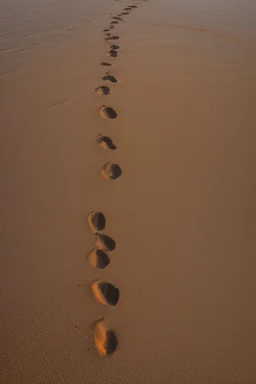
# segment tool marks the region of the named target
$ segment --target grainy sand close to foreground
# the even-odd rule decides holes
[[[102,383],[135,384],[252,384],[256,383],[255,275],[255,184],[256,6],[252,0],[231,2],[215,1],[116,1],[12,1],[2,0],[0,6],[0,67],[2,206],[1,276],[0,381],[4,384],[97,384]],[[88,214],[93,211],[102,212],[107,220],[104,232],[115,241],[116,249],[108,253],[110,264],[104,269],[92,268],[86,255],[94,248],[96,236],[87,225]],[[96,279],[109,282],[119,289],[119,300],[115,306],[103,305],[93,298],[91,283]],[[101,317],[105,321],[96,328],[98,344],[105,339],[104,329],[113,330],[117,343],[114,354],[101,357],[94,345],[93,324]],[[122,175],[114,180],[105,180],[99,171],[107,161],[119,164]],[[97,134],[108,135],[117,147],[114,151],[102,149],[96,142]],[[123,9],[132,4],[138,5],[116,24],[114,30],[103,32]],[[117,119],[103,119],[98,112],[101,105],[112,107],[117,113]],[[118,57],[108,57],[107,51],[110,44],[118,45]],[[102,85],[110,87],[110,94],[101,96],[93,90]],[[118,81],[114,84],[102,79],[106,71]],[[119,39],[106,41],[106,32]],[[101,61],[112,63],[111,68],[100,65]],[[98,350],[104,354],[104,344]]]

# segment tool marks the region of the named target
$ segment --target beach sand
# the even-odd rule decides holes
[[[1,2],[0,70],[2,193],[1,289],[0,378],[3,384],[60,384],[139,383],[252,384],[256,383],[255,276],[255,161],[256,31],[256,7],[253,1],[224,2],[156,1],[53,2],[25,0],[18,2]],[[95,245],[95,236],[87,223],[89,212],[102,212],[107,220],[103,233],[115,239],[116,249],[108,254],[110,262],[105,269],[92,268],[87,256]],[[116,306],[104,305],[93,298],[91,286],[95,279],[111,283],[119,289],[120,296]],[[100,351],[105,351],[105,329],[115,332],[117,349],[110,356],[100,356],[94,342],[95,322],[103,317],[104,325],[100,331]],[[103,30],[125,7],[133,4],[138,6],[109,32],[120,39],[106,42]],[[118,164],[123,172],[116,180],[106,180],[99,172],[107,162]],[[102,149],[95,140],[99,134],[110,136],[117,150]],[[117,111],[117,119],[103,119],[98,111],[103,104]],[[107,51],[110,44],[120,45],[118,57],[109,57]],[[109,86],[110,94],[101,96],[93,90],[100,86]],[[107,71],[118,80],[116,84],[101,79]],[[101,61],[112,63],[111,67],[100,66]]]

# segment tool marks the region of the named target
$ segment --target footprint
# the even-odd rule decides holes
[[[110,31],[110,28],[108,28],[104,29],[101,31],[106,32]]]
[[[101,65],[104,66],[110,66],[113,64],[105,62],[101,62]]]
[[[112,83],[117,83],[118,81],[114,76],[110,75],[104,75],[102,79],[106,81],[108,81]]]
[[[113,108],[103,105],[103,107],[102,105],[100,109],[99,112],[100,110],[100,115],[102,118],[115,119],[117,118],[117,114],[115,110]]]
[[[114,45],[110,45],[109,48],[112,49],[116,50],[120,49],[120,46],[113,44]]]
[[[92,267],[99,269],[103,269],[107,267],[110,263],[110,260],[107,254],[102,250],[97,249],[93,249],[89,254],[88,256],[89,262],[90,263]]]
[[[122,12],[121,15],[129,15],[131,13],[127,12]]]
[[[100,212],[91,212],[88,216],[88,222],[90,227],[94,234],[105,229],[106,221],[104,214]]]
[[[110,37],[111,37],[111,33],[105,33],[105,36]]]
[[[118,148],[114,145],[113,140],[106,136],[100,135],[96,138],[97,142],[100,146],[101,148],[106,149],[115,150]]]
[[[112,25],[114,25],[119,23],[119,21],[115,20],[114,20],[109,23]]]
[[[104,305],[116,306],[119,300],[119,289],[110,283],[103,281],[95,280],[92,284],[92,292],[96,300],[100,303]]]
[[[110,237],[106,235],[102,234],[96,233],[96,239],[95,244],[96,248],[100,250],[112,252],[113,251],[116,249],[116,242]]]
[[[103,356],[109,355],[114,353],[117,347],[118,343],[116,336],[113,330],[108,330],[105,325],[103,320],[105,319],[101,318],[94,323],[93,328],[93,332],[94,342],[97,350],[100,355]]]
[[[106,40],[118,40],[121,38],[118,36],[114,36],[116,35],[108,37],[107,36]]]
[[[117,16],[112,17],[113,20],[123,21],[121,17]]]
[[[113,50],[109,50],[108,52],[109,56],[113,57],[117,57],[119,54],[117,51],[112,49]]]
[[[114,180],[118,178],[122,175],[122,171],[119,165],[108,162],[108,163],[105,164],[101,170],[100,173],[105,179],[110,180]]]
[[[98,94],[102,96],[102,95],[106,95],[110,94],[110,88],[106,86],[100,86],[96,88],[95,91]]]

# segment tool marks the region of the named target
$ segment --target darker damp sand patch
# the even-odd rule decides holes
[[[101,212],[91,212],[88,216],[88,223],[93,233],[96,233],[105,229],[106,221],[104,214]]]
[[[114,163],[108,162],[102,168],[100,172],[103,177],[108,180],[114,180],[118,178],[122,175],[122,171],[120,166],[119,165]]]
[[[112,140],[112,139],[107,136],[99,135],[96,140],[99,145],[104,149],[116,150],[118,148],[114,144]]]

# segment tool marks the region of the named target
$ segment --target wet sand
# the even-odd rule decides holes
[[[0,68],[2,191],[3,205],[1,215],[3,222],[1,261],[1,382],[6,383],[148,383],[224,383],[254,384],[256,379],[255,300],[254,176],[255,106],[255,6],[252,1],[233,5],[213,2],[209,4],[154,1],[141,3],[117,25],[114,34],[121,38],[107,45],[102,29],[107,28],[112,16],[120,13],[129,3],[124,1],[91,3],[2,3]],[[95,236],[88,226],[87,217],[91,211],[102,211],[106,218],[105,233],[116,241],[116,250],[109,252],[110,264],[103,270],[91,267],[87,255],[95,245]],[[100,356],[95,347],[93,336],[93,323],[103,316],[108,329],[114,329],[118,342],[117,350],[110,356]],[[96,278],[118,286],[120,297],[116,307],[104,306],[93,298],[90,286]],[[105,180],[99,170],[109,161],[119,164],[123,173],[117,180]],[[97,134],[108,135],[118,147],[115,151],[103,150],[96,142]],[[102,119],[98,110],[102,104],[112,106],[118,114],[115,120]],[[109,57],[106,53],[110,44],[119,44],[118,57]],[[102,85],[110,87],[110,95],[101,96],[93,90]],[[119,81],[112,84],[101,79],[107,71]],[[110,69],[99,64],[103,61],[112,62]]]

